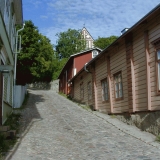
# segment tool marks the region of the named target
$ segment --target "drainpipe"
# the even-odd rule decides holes
[[[90,72],[89,69],[88,71],[86,67],[88,63],[87,63],[84,65],[84,69],[87,73],[91,73],[92,75],[92,81],[94,90],[94,94],[93,93],[92,91],[92,95],[94,95],[95,93],[95,98],[94,96],[95,101],[95,105],[93,109],[94,110],[98,110],[97,103],[97,92],[96,85],[95,74],[95,70],[94,72]]]
[[[22,31],[24,29],[25,24],[23,24],[23,27],[21,29],[17,30],[17,32],[16,32],[16,46],[15,46],[16,47],[15,49],[17,49],[15,50],[15,57],[14,57],[14,93],[13,96],[14,96],[13,99],[14,100],[14,103],[13,103],[14,104],[14,108],[15,108],[15,99],[14,98],[15,97],[15,85],[16,85],[16,66],[17,66],[17,54],[20,53],[20,50],[19,50],[19,52],[18,52],[18,35],[20,31]],[[20,40],[21,41],[21,39]],[[20,43],[21,43],[21,42]],[[21,48],[20,49],[21,49]]]
[[[88,70],[87,71],[86,65],[87,67],[87,62],[84,66],[84,70],[88,73],[92,73]]]
[[[23,30],[25,25],[24,23],[23,26],[21,29],[17,30],[16,37],[16,46],[15,57],[14,70],[14,87],[16,84],[16,73],[17,59],[17,54],[21,52],[19,52],[17,51],[18,43],[18,36],[19,32]],[[20,47],[20,49],[21,49],[21,48]]]

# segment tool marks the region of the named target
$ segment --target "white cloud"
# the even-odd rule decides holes
[[[37,21],[38,27],[40,31],[50,38],[53,44],[55,44],[57,37],[55,37],[56,32],[57,33],[66,31],[70,28],[75,29],[81,29],[84,24],[95,40],[98,36],[102,37],[106,37],[112,35],[120,35],[121,30],[125,28],[129,28],[133,25],[146,14],[158,4],[159,4],[159,0],[147,0],[147,2],[143,0],[137,0],[139,1],[131,0],[102,0],[96,1],[98,0],[49,0],[51,1],[45,0],[30,0],[33,4],[34,7],[40,7],[39,14],[43,16],[38,16],[46,20],[42,27],[41,21],[36,17],[35,21]],[[42,10],[44,7],[45,11]]]

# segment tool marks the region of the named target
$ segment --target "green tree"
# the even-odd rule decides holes
[[[54,69],[53,80],[56,80],[60,73],[62,69],[66,63],[68,59],[69,58],[64,58],[60,60],[56,59],[53,60],[53,67]]]
[[[70,55],[74,54],[81,51],[85,49],[86,45],[85,40],[82,38],[80,30],[70,29],[69,29],[65,32],[61,32],[56,34],[57,38],[58,36],[57,45],[54,47],[56,48],[56,52],[59,54],[61,54],[62,58],[66,58],[70,57]]]
[[[112,43],[119,37],[115,36],[111,36],[109,37],[98,37],[98,39],[94,41],[94,46],[99,48],[103,49],[107,47]]]
[[[52,80],[53,68],[53,56],[54,54],[53,47],[51,44],[49,39],[41,34],[39,32],[37,26],[36,28],[32,22],[33,21],[26,21],[24,30],[20,33],[22,37],[22,49],[20,54],[18,54],[17,67],[17,79],[16,83],[19,84],[24,85],[27,83],[37,82],[39,81],[48,82]]]

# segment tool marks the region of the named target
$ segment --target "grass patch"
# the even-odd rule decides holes
[[[160,136],[159,134],[156,138],[156,142],[157,140],[160,144]]]
[[[16,130],[16,133],[19,133],[20,125],[21,112],[25,107],[27,103],[29,97],[29,93],[27,91],[27,95],[26,93],[25,98],[21,107],[19,108],[14,109],[12,113],[13,114],[8,115],[7,118],[6,123],[5,121],[4,126],[9,126],[10,128],[10,130]],[[7,152],[14,146],[17,141],[17,138],[16,137],[11,139],[12,138],[9,138],[5,137],[1,132],[0,135],[0,160],[4,160]],[[17,112],[18,110],[20,112]],[[15,110],[16,112],[14,112]]]
[[[72,100],[72,97],[69,95],[67,95],[61,92],[59,92],[59,96],[60,95],[70,100]]]
[[[19,131],[18,130],[20,125],[19,122],[21,115],[20,113],[12,113],[12,114],[8,116],[7,120],[4,124],[4,126],[10,126],[10,129],[13,130]]]
[[[7,152],[9,151],[7,150],[9,150],[14,146],[17,141],[17,139],[16,138],[12,139],[6,139],[4,135],[2,134],[0,134],[0,160],[4,160]]]
[[[0,134],[0,151],[2,155],[2,152],[6,151],[8,149],[8,145],[5,143],[5,139],[4,135]]]
[[[7,132],[4,132],[0,133],[0,160],[3,160],[6,155],[7,152],[14,146],[17,141],[17,138],[16,137],[12,138],[11,137],[7,137]],[[12,114],[8,116],[7,120],[4,124],[4,126],[9,126],[10,128],[10,130],[16,130],[16,134],[17,133],[19,132],[20,124],[19,122],[21,115],[20,113],[12,113]],[[5,135],[6,133],[6,137]]]
[[[87,110],[90,111],[92,110],[90,106],[84,105],[80,105],[82,108]]]
[[[112,118],[116,118],[117,117],[113,114],[109,116]]]
[[[59,92],[59,96],[60,95],[66,98],[67,98],[66,94],[65,94],[61,92]]]

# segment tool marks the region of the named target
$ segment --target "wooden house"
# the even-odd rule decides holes
[[[92,48],[94,49],[89,49],[73,55],[72,54],[63,68],[58,78],[59,80],[59,92],[61,92],[68,95],[71,94],[71,90],[72,84],[68,84],[68,81],[76,75],[83,67],[86,63],[96,56],[101,52],[101,49],[97,48]]]
[[[22,5],[22,0],[1,0],[0,3],[0,125],[2,125],[6,120],[8,115],[12,112],[13,104],[13,99],[14,93],[13,95],[14,87],[14,75],[15,77],[14,70],[14,64],[16,37],[16,25],[20,25],[23,24]]]
[[[92,106],[93,109],[101,111],[110,114],[110,113],[119,114],[127,112],[131,113],[145,111],[151,111],[160,110],[160,4],[152,10],[134,25],[120,36],[120,37],[109,46],[103,50],[100,54],[90,61],[69,81],[73,86],[73,91],[72,98],[80,102],[85,103]]]

